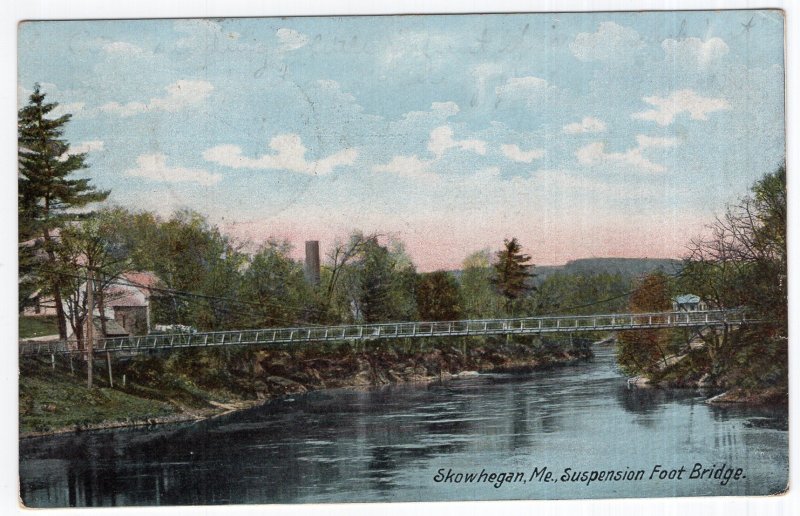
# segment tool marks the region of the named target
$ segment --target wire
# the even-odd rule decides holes
[[[106,280],[105,283],[123,286],[131,286],[148,290],[184,296],[194,297],[212,300],[228,301],[236,303],[261,307],[265,305],[279,307],[291,307],[323,314],[327,311],[299,305],[269,302],[268,301],[260,302],[246,301],[238,299],[186,291],[161,287],[149,286],[127,280],[113,279],[111,280]],[[57,271],[49,268],[39,267],[45,272],[74,278],[84,280],[85,276],[78,274],[72,274],[62,271]]]
[[[217,300],[236,304],[261,308],[265,306],[271,306],[281,308],[297,308],[304,311],[326,315],[326,311],[298,305],[273,303],[274,302],[251,302],[238,299],[216,296],[160,287],[152,287],[127,280],[114,279],[106,280],[106,284],[114,284],[122,286],[129,286],[186,297],[194,297],[208,301]],[[621,294],[611,297],[584,304],[571,306],[537,315],[545,316],[554,315],[558,313],[602,304],[629,296],[637,290],[635,288]],[[261,317],[276,322],[287,322],[291,325],[301,322],[313,326],[324,326],[317,323],[312,323],[302,318],[292,320],[286,317],[272,316],[258,312],[250,311],[250,315]],[[38,268],[45,272],[84,280],[84,276],[63,271],[58,271],[44,267]],[[664,281],[680,277],[681,271],[673,274],[664,274]],[[214,310],[218,310],[227,313],[234,313],[229,309],[222,307],[210,307]]]
[[[326,313],[309,307],[301,307],[297,305],[283,305],[275,303],[265,302],[253,302],[219,296],[215,296],[159,287],[151,287],[131,281],[115,279],[117,280],[107,280],[106,283],[123,286],[129,286],[186,297],[193,297],[208,301],[214,300],[261,308],[265,306],[284,307],[294,307],[302,310],[320,313]],[[298,321],[313,326],[320,326],[319,324],[310,322],[304,319],[293,320],[286,317],[274,316],[265,314],[251,310],[249,314],[255,316],[262,317],[277,322],[284,322],[294,326]],[[85,277],[78,274],[73,274],[63,271],[58,271],[42,267],[40,269],[46,273],[54,274],[83,280]],[[209,307],[214,310],[218,310],[227,313],[235,313],[231,310],[223,307]]]
[[[616,296],[581,305],[576,305],[569,307],[559,309],[559,311],[566,311],[588,307],[597,305],[623,298],[629,296],[639,289],[635,288]],[[680,277],[683,271],[672,274],[663,274],[664,278],[663,281],[667,281],[669,279],[676,279]],[[547,316],[556,314],[555,310],[541,315]]]

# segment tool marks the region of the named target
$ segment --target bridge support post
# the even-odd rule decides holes
[[[109,351],[106,351],[106,357],[108,372],[109,384],[110,388],[113,388],[113,378],[112,373],[111,356]]]

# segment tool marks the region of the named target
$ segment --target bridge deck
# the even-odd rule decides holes
[[[439,337],[544,334],[584,331],[607,331],[711,326],[759,322],[746,318],[744,312],[732,310],[713,310],[692,312],[667,312],[622,314],[553,316],[499,319],[466,320],[437,322],[408,322],[256,329],[186,334],[163,334],[116,338],[96,339],[93,350],[102,353],[140,353],[152,350],[168,350],[193,347],[260,345],[261,346],[311,343],[364,341],[382,339],[399,339]],[[20,345],[20,355],[53,354],[81,354],[74,341],[42,342],[22,341]]]

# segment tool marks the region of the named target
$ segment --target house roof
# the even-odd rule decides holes
[[[678,304],[692,304],[700,302],[700,297],[696,295],[690,294],[686,294],[677,296],[672,300]]]
[[[161,283],[160,279],[152,272],[146,271],[125,272],[120,276],[118,281],[113,282],[104,289],[104,305],[107,307],[125,307],[148,306],[150,297],[153,293],[152,289],[160,287]],[[37,295],[41,295],[41,290],[38,290],[29,296],[31,300],[35,299]],[[84,282],[80,287],[81,293],[86,291],[86,285]],[[52,300],[52,296],[48,296],[47,300]]]
[[[129,283],[134,284],[142,290],[145,291],[149,294],[150,289],[158,287],[160,283],[159,279],[153,272],[147,271],[137,271],[133,272],[123,273],[122,278]]]
[[[147,306],[148,302],[147,296],[140,290],[135,287],[120,285],[112,285],[105,290],[105,305],[111,307],[124,307]]]
[[[106,305],[113,307],[124,307],[147,306],[149,302],[149,298],[152,293],[151,289],[156,287],[160,284],[160,280],[154,273],[145,271],[123,273],[120,278],[121,283],[112,283],[106,290]]]

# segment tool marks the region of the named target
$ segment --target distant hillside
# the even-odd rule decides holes
[[[569,261],[563,268],[563,272],[574,274],[580,273],[585,274],[607,273],[635,277],[641,276],[656,271],[660,271],[666,274],[675,274],[681,269],[682,261],[673,259],[625,258],[588,258]]]
[[[601,273],[620,274],[625,277],[634,278],[656,271],[671,275],[677,273],[683,264],[680,260],[670,259],[628,258],[587,258],[569,261],[564,265],[536,266],[534,271],[537,276],[534,281],[536,285],[540,284],[550,276],[557,273],[576,274],[597,274]],[[449,271],[459,282],[462,274],[461,270]]]
[[[534,280],[534,284],[538,286],[550,276],[556,273],[563,272],[565,271],[565,265],[555,265],[553,266],[536,266],[534,270],[536,277]]]

